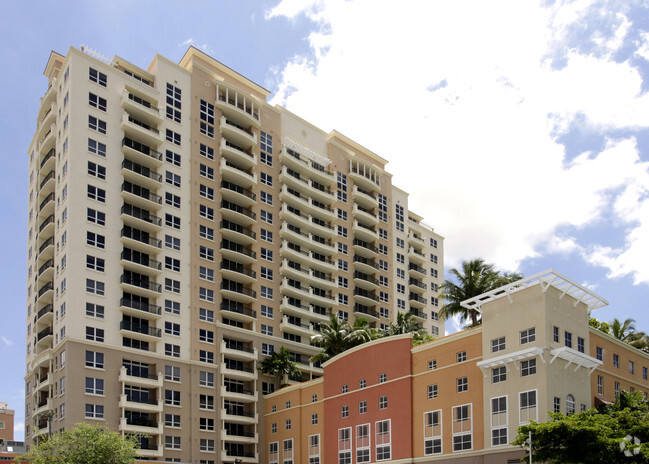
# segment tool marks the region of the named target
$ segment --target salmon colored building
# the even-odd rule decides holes
[[[265,442],[269,464],[319,463],[415,463],[452,462],[458,464],[509,464],[519,462],[526,452],[511,445],[519,426],[531,421],[547,421],[549,412],[575,413],[614,399],[621,390],[640,391],[646,398],[649,393],[647,375],[649,356],[589,326],[590,311],[608,305],[607,301],[551,269],[464,302],[462,306],[478,309],[482,314],[483,325],[413,347],[410,334],[389,337],[364,344],[339,355],[324,364],[322,378],[289,386],[265,396]]]

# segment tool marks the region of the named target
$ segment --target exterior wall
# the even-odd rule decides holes
[[[6,404],[5,402],[4,407],[0,407],[0,442],[14,441],[14,419],[15,411],[6,408]]]

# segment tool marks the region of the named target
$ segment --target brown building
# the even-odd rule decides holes
[[[305,381],[323,375],[321,366],[311,363],[310,337],[331,314],[351,320],[363,316],[373,327],[386,328],[399,311],[411,311],[422,326],[438,336],[445,323],[438,316],[438,286],[443,280],[443,239],[408,208],[408,194],[392,185],[386,160],[336,131],[326,133],[285,109],[265,103],[270,92],[192,47],[177,65],[157,54],[146,70],[116,56],[111,60],[89,49],[70,48],[66,56],[52,52],[44,72],[49,82],[37,116],[37,127],[29,149],[29,198],[27,304],[26,440],[29,444],[81,421],[103,424],[126,433],[142,433],[142,458],[201,463],[265,462],[262,394],[273,390],[273,380],[258,373],[258,361],[283,345],[294,355]]]
[[[8,403],[4,402],[0,402],[0,449],[8,442],[14,440],[14,419],[15,411],[8,408]]]
[[[602,298],[554,271],[546,271],[464,302],[465,307],[478,308],[482,314],[483,325],[413,347],[409,335],[390,337],[370,342],[343,353],[325,363],[323,377],[284,388],[266,396],[265,433],[269,464],[291,463],[450,462],[461,464],[516,464],[525,453],[520,448],[511,446],[519,426],[532,420],[544,422],[552,411],[570,414],[587,409],[603,401],[614,401],[621,390],[637,390],[649,396],[648,355],[589,326],[589,312],[608,303]]]

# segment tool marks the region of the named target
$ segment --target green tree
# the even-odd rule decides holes
[[[590,317],[589,320],[589,325],[603,332],[608,334],[610,331],[610,327],[608,323],[606,322],[601,322],[594,317]]]
[[[116,432],[107,428],[89,424],[79,423],[70,430],[66,430],[53,435],[46,440],[34,446],[24,455],[15,460],[36,464],[129,464],[134,463],[139,447],[139,436],[123,436]]]
[[[394,335],[404,334],[412,332],[418,332],[423,329],[415,319],[413,314],[409,311],[407,312],[397,312],[396,323],[390,323],[389,334]]]
[[[610,334],[617,339],[626,342],[630,340],[634,339],[634,334],[637,333],[635,325],[635,319],[628,318],[622,322],[616,318],[610,324]]]
[[[291,354],[283,345],[278,351],[273,351],[270,356],[259,362],[258,368],[262,373],[276,377],[277,385],[281,387],[288,385],[288,379],[293,378],[301,377],[301,372],[298,367]]]
[[[638,392],[630,393],[622,391],[615,404],[568,416],[558,413],[550,413],[550,421],[543,423],[535,422],[519,427],[517,436],[512,444],[528,449],[528,435],[531,431],[534,462],[551,462],[555,464],[574,464],[578,463],[591,464],[644,463],[649,462],[649,408]],[[626,436],[637,438],[640,442],[639,446],[627,441]],[[631,456],[626,456],[620,446],[623,442],[626,451],[631,451]],[[525,459],[529,462],[529,456]]]
[[[319,333],[311,337],[311,341],[312,345],[322,348],[322,351],[311,358],[311,362],[324,362],[345,351],[350,348],[381,337],[383,334],[379,331],[370,327],[368,321],[363,318],[357,318],[351,326],[347,319],[341,320],[335,314],[331,314],[329,322],[321,324]]]
[[[445,280],[441,287],[442,292],[440,296],[446,302],[439,314],[446,319],[460,314],[462,321],[470,321],[469,327],[480,325],[480,312],[476,309],[469,309],[461,306],[461,302],[513,282],[521,279],[523,275],[516,273],[506,273],[502,274],[496,270],[494,265],[486,263],[480,257],[469,261],[463,261],[460,269],[452,268],[450,274],[458,281]]]

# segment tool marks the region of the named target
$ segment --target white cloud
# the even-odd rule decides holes
[[[188,38],[177,45],[180,47],[186,47],[193,46],[201,50],[209,55],[214,55],[215,52],[213,48],[209,46],[209,44],[205,42],[200,44],[196,39],[192,38]]]
[[[4,336],[0,336],[0,340],[8,347],[13,345],[14,343],[13,341]]]
[[[14,433],[23,433],[24,431],[24,422],[19,422],[15,424],[14,425]]]
[[[278,85],[273,100],[326,130],[335,128],[391,161],[387,169],[394,174],[393,182],[411,192],[410,206],[447,237],[445,253],[448,266],[457,265],[461,259],[481,256],[505,269],[515,269],[523,259],[536,256],[545,250],[584,253],[592,263],[608,267],[612,275],[634,274],[636,281],[649,282],[649,263],[638,252],[646,250],[647,223],[635,208],[642,204],[648,165],[640,163],[634,138],[610,139],[601,151],[586,152],[568,162],[559,138],[575,127],[598,138],[615,129],[637,130],[649,128],[649,94],[642,92],[642,74],[627,61],[616,63],[609,56],[621,47],[631,27],[625,14],[609,13],[616,25],[607,35],[599,31],[590,40],[598,39],[609,52],[595,56],[566,46],[570,32],[588,18],[595,1],[558,2],[546,7],[516,0],[461,2],[446,1],[434,2],[401,1],[396,9],[393,2],[376,0],[284,1],[269,12],[266,18],[306,16],[318,26],[309,37],[312,55],[295,57],[277,73]],[[620,250],[598,249],[557,231],[569,228],[580,229],[598,222],[612,206],[629,227],[626,246]]]

